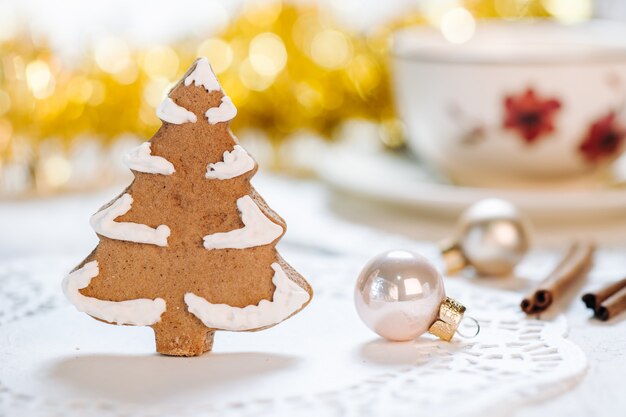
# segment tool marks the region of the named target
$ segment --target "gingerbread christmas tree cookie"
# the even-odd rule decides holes
[[[155,333],[157,351],[165,355],[192,356],[211,350],[215,330],[254,331],[271,327],[298,312],[310,302],[312,291],[308,283],[279,256],[275,246],[285,232],[285,222],[271,210],[249,182],[257,170],[257,164],[229,131],[229,122],[237,113],[236,107],[223,91],[207,60],[201,57],[191,67],[158,108],[157,114],[164,124],[151,139],[126,155],[125,162],[134,173],[135,179],[127,189],[92,216],[90,223],[100,239],[99,245],[63,282],[64,293],[78,309],[101,321],[122,325],[151,326]]]

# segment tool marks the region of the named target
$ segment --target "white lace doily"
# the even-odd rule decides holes
[[[75,260],[61,259],[31,259],[0,265],[0,415],[13,416],[187,416],[295,416],[397,416],[508,415],[516,404],[560,393],[584,373],[587,361],[579,348],[563,338],[566,328],[564,318],[549,322],[526,319],[519,311],[517,294],[482,288],[448,279],[448,294],[466,303],[469,314],[481,321],[482,332],[473,340],[456,337],[452,344],[425,337],[409,343],[389,343],[377,338],[357,318],[352,301],[353,280],[365,260],[357,257],[312,254],[305,251],[284,250],[285,257],[309,279],[316,291],[314,302],[305,311],[277,327],[258,333],[217,333],[214,352],[197,358],[174,358],[155,355],[152,329],[105,325],[78,312],[60,295],[60,280]]]

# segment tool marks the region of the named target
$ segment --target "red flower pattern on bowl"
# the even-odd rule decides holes
[[[518,95],[510,95],[505,97],[504,102],[505,111],[503,123],[504,128],[516,131],[526,143],[531,144],[535,142],[543,136],[547,135],[554,131],[554,119],[558,111],[562,107],[560,101],[554,98],[543,98],[536,94],[532,88],[527,88],[524,92]]]
[[[622,149],[626,131],[622,125],[617,121],[615,111],[610,113],[591,124],[586,135],[580,145],[579,150],[587,161],[594,163],[602,161],[600,160],[610,161],[619,155]]]

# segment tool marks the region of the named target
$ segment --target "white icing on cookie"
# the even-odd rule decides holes
[[[161,103],[156,110],[156,114],[162,121],[178,125],[189,122],[195,123],[197,120],[197,116],[192,112],[177,104],[170,98],[166,97]]]
[[[94,317],[110,323],[143,326],[152,325],[160,321],[162,315],[166,310],[166,300],[159,298],[153,299],[136,299],[124,301],[107,301],[81,295],[80,290],[89,286],[92,279],[99,274],[98,261],[91,261],[79,269],[71,273],[63,280],[62,287],[66,296],[78,310]]]
[[[126,165],[132,170],[147,173],[155,174],[170,175],[176,171],[173,164],[163,157],[151,155],[151,142],[145,142],[124,155],[123,160]]]
[[[234,178],[254,169],[255,165],[255,161],[248,154],[243,147],[239,145],[235,145],[232,152],[225,151],[223,155],[223,162],[209,163],[207,167],[206,178],[209,179],[217,179],[222,180]]]
[[[241,213],[241,217],[244,227],[239,229],[233,230],[228,232],[216,233],[204,236],[204,247],[209,250],[216,249],[241,249],[265,245],[271,243],[283,234],[283,227],[273,222],[263,213],[250,196],[246,195],[237,200],[237,207]]]
[[[250,305],[242,308],[230,306],[226,304],[214,304],[190,292],[185,294],[184,300],[188,307],[188,311],[202,321],[207,328],[237,331],[257,329],[281,322],[299,310],[310,298],[310,294],[288,278],[278,263],[270,265],[275,272],[272,281],[276,288],[274,292],[272,301],[263,299],[256,305]]]
[[[160,225],[155,229],[143,224],[128,222],[115,222],[114,219],[127,213],[131,208],[133,200],[130,194],[126,193],[110,205],[91,217],[90,223],[95,232],[101,235],[112,239],[163,246],[167,246],[167,239],[171,232],[169,227],[165,225]]]
[[[221,91],[221,87],[207,59],[203,57],[197,60],[194,70],[185,78],[184,85],[189,87],[193,82],[196,87],[202,85],[208,92],[215,91]]]
[[[205,114],[210,124],[216,124],[218,123],[232,120],[237,114],[237,110],[232,101],[228,96],[223,96],[221,100],[219,107],[215,107],[209,108]]]

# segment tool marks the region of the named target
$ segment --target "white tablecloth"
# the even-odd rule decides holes
[[[397,232],[404,232],[411,238],[425,241],[446,236],[453,230],[453,225],[443,221],[433,221],[408,212],[332,194],[316,183],[261,175],[255,178],[254,184],[267,201],[288,223],[288,233],[279,245],[341,256],[371,256],[384,249],[390,249],[379,233],[367,233],[375,227]],[[596,416],[622,415],[626,409],[626,398],[621,384],[626,366],[626,323],[623,315],[605,324],[589,318],[590,314],[579,300],[579,294],[571,293],[571,302],[563,305],[570,328],[569,338],[583,349],[588,357],[590,366],[583,380],[563,395],[535,404],[528,404],[516,411],[517,416]],[[119,192],[120,187],[86,194],[17,201],[0,202],[0,262],[7,262],[14,258],[40,256],[62,256],[79,262],[97,244],[97,238],[88,224],[89,216]],[[623,277],[626,273],[626,250],[619,245],[620,229],[602,226],[594,229],[593,225],[553,225],[538,230],[538,244],[547,244],[548,249],[536,246],[526,262],[536,265],[543,262],[548,269],[555,256],[555,247],[564,246],[572,236],[593,234],[599,242],[610,242],[603,246],[590,279],[582,288],[591,287],[601,282]],[[527,268],[523,263],[518,270],[520,278],[504,281],[478,280],[475,285],[511,289],[522,292],[530,280],[539,278],[523,276]],[[435,247],[426,245],[428,255],[436,257]],[[599,230],[606,230],[608,236],[605,240]],[[346,276],[344,280],[352,280],[356,277]]]

